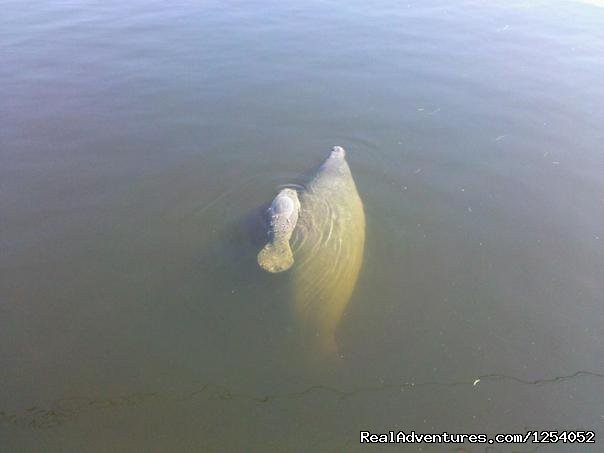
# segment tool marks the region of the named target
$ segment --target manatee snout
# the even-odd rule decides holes
[[[269,241],[257,255],[257,260],[260,266],[267,271],[272,273],[276,273],[284,271],[290,268],[294,262],[293,253],[290,246],[289,241],[297,222],[300,208],[300,204],[297,192],[293,189],[289,188],[285,188],[276,196],[268,210],[269,220],[269,227],[268,231]]]
[[[332,149],[330,156],[330,157],[337,158],[345,158],[346,154],[346,152],[344,148],[340,146],[334,146]]]
[[[279,273],[287,270],[294,264],[293,254],[288,244],[280,246],[269,243],[258,253],[258,263],[263,269],[271,273]]]

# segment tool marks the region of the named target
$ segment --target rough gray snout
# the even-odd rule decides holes
[[[343,158],[346,156],[346,152],[344,148],[340,146],[335,146],[332,148],[331,157],[339,158]]]

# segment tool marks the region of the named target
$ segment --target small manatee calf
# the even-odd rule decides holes
[[[268,210],[269,222],[268,236],[269,241],[257,255],[257,260],[260,266],[267,271],[272,273],[276,273],[284,271],[290,268],[294,262],[293,254],[289,242],[297,222],[300,208],[300,204],[296,190],[290,188],[286,188],[281,190],[272,202]]]

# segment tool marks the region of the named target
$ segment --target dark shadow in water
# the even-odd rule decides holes
[[[267,234],[268,223],[267,214],[268,209],[271,203],[270,201],[263,204],[259,207],[251,210],[242,218],[242,226],[245,230],[247,234],[249,243],[258,248],[258,251],[265,244],[268,239]]]

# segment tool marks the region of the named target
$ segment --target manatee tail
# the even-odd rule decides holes
[[[263,249],[257,254],[257,260],[260,266],[267,271],[273,273],[277,273],[282,272],[290,268],[294,262],[293,254],[288,241],[279,241],[277,242],[271,242],[265,245]]]

